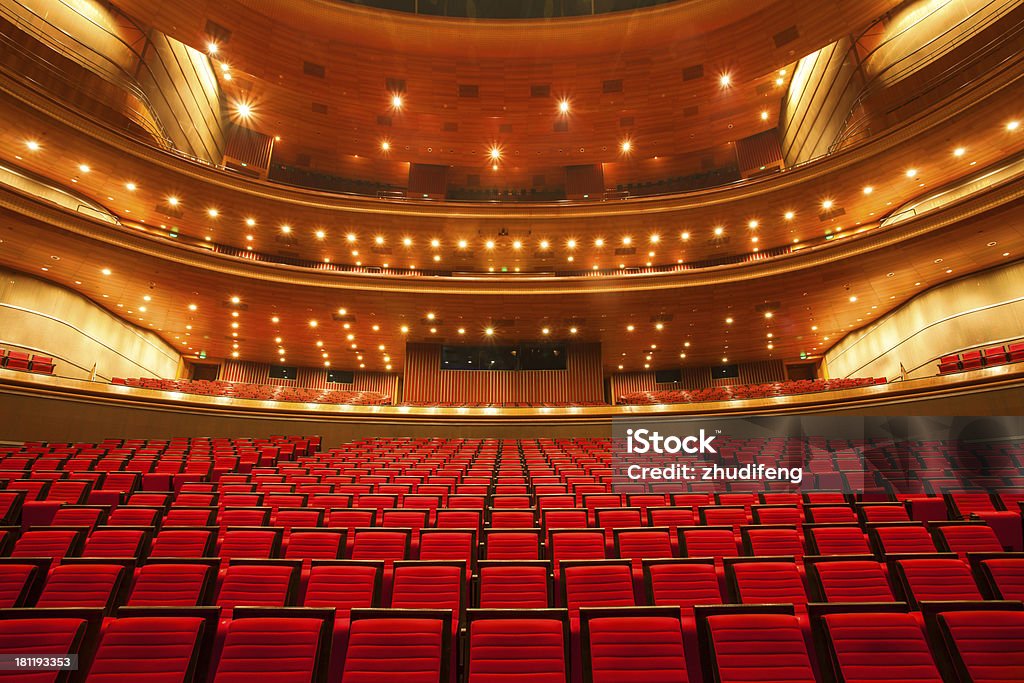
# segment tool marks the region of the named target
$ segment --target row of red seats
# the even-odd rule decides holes
[[[686,390],[680,389],[634,392],[620,397],[617,403],[629,405],[669,404],[754,399],[786,396],[854,388],[884,384],[888,381],[884,378],[839,378],[828,380],[800,380],[760,384],[746,384],[719,386],[707,388]]]
[[[1024,342],[1018,342],[1003,346],[995,346],[942,356],[938,364],[939,374],[946,374],[983,368],[1024,361]]]
[[[308,403],[361,405],[386,405],[391,403],[390,397],[380,392],[330,389],[318,389],[221,381],[175,379],[129,378],[113,377],[112,384],[146,389],[212,396],[221,396],[257,400]]]
[[[0,367],[8,369],[35,373],[52,375],[55,370],[55,365],[52,357],[4,349],[0,349]]]
[[[214,631],[212,650],[182,676],[187,681],[207,671],[218,681],[257,676],[262,680],[452,681],[459,672],[475,682],[546,676],[555,680],[719,680],[750,669],[722,663],[750,661],[771,644],[772,660],[755,669],[764,681],[820,680],[831,659],[818,655],[811,634],[828,629],[808,604],[824,586],[849,585],[851,573],[819,581],[822,566],[853,572],[854,582],[884,577],[886,605],[866,604],[871,624],[915,635],[915,671],[949,675],[959,653],[940,650],[921,628],[931,607],[927,587],[951,585],[948,595],[970,595],[969,612],[999,621],[1009,654],[1017,651],[1012,634],[1019,603],[999,602],[987,582],[994,568],[998,591],[1017,584],[1021,558],[996,551],[1007,547],[995,527],[1015,517],[1016,491],[952,491],[947,495],[873,493],[854,499],[841,492],[736,489],[731,491],[654,490],[653,485],[618,485],[622,466],[613,441],[597,439],[519,441],[368,439],[320,453],[309,440],[289,458],[271,454],[241,462],[253,442],[152,443],[134,444],[130,459],[87,444],[29,444],[0,453],[0,498],[14,496],[22,509],[6,517],[21,527],[5,530],[14,558],[0,564],[34,568],[38,578],[15,584],[29,611],[17,613],[20,626],[37,634],[53,600],[111,599],[94,641],[82,649],[84,670],[110,660],[102,647],[112,631],[120,644],[130,631],[114,628],[134,607],[118,607],[148,594],[159,602],[173,601],[179,579],[190,606],[150,605],[148,609],[220,609],[204,628]],[[991,445],[810,439],[722,440],[722,457],[731,462],[795,460],[817,450],[821,464],[840,471],[858,459],[942,476],[950,488],[983,481],[1012,487],[1024,452],[1015,441]],[[70,484],[106,486],[111,475],[133,483],[102,505],[68,504]],[[480,593],[496,600],[525,600],[529,608],[483,632]],[[595,642],[588,610],[649,610],[610,616],[629,619]],[[372,652],[363,649],[365,609],[375,605],[440,612],[374,612]],[[89,575],[120,583],[70,591],[79,563],[89,564]],[[989,650],[963,660],[983,670],[1013,657]],[[899,665],[907,656],[886,649],[894,637],[888,631],[871,654]],[[322,609],[292,634],[289,610]],[[152,467],[144,472],[98,469],[109,459]],[[716,605],[717,614],[686,606],[685,592],[694,590],[696,605]],[[140,664],[130,657],[120,664],[178,671],[172,663]],[[711,633],[719,615],[734,618],[717,639]],[[744,623],[753,627],[728,647],[724,638]],[[856,618],[861,608],[839,603],[828,608]],[[680,658],[665,658],[665,642],[678,643]],[[311,585],[327,602],[323,607],[308,603]],[[178,474],[153,476],[165,459]],[[381,583],[367,606],[362,586]],[[219,452],[235,469],[212,468]],[[652,632],[647,624],[656,616],[670,620]],[[895,551],[918,553],[899,566]],[[953,523],[971,515],[989,523]],[[953,616],[946,606],[928,620]],[[601,646],[620,655],[595,657]],[[318,645],[299,649],[292,637]],[[237,654],[250,644],[247,666]],[[784,650],[787,662],[776,666],[775,655]],[[656,589],[668,602],[646,597]],[[816,559],[806,553],[843,553]],[[963,571],[976,586],[969,594]],[[30,558],[49,557],[46,568]],[[366,562],[379,565],[368,578]],[[636,652],[654,652],[638,662]]]
[[[817,647],[810,648],[790,605],[698,606],[692,619],[683,617],[676,607],[581,608],[578,633],[572,633],[566,610],[469,610],[460,643],[467,683],[527,682],[566,683],[572,670],[588,681],[685,683],[689,681],[815,683],[821,680],[1013,683],[1024,665],[1024,612],[1020,602],[938,604],[926,614],[927,629],[899,603],[877,604],[854,610],[823,605],[812,614]],[[411,610],[353,609],[345,620],[344,643],[339,643],[337,616],[330,611],[305,608],[239,608],[221,630],[224,638],[217,644],[218,608],[120,608],[115,619],[104,620],[93,611],[0,611],[0,650],[25,654],[74,653],[88,682],[132,680],[196,681],[208,662],[213,683],[277,682],[430,683],[453,680],[450,664],[456,657],[447,610]],[[53,681],[57,676],[18,672],[21,681]]]

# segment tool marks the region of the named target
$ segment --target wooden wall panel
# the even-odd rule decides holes
[[[270,364],[231,360],[225,360],[221,367],[219,379],[225,381],[328,390],[376,391],[391,396],[393,401],[397,398],[397,375],[386,373],[364,372],[355,372],[353,384],[345,384],[327,381],[328,369],[323,367],[298,367],[295,380],[270,379]]]
[[[561,402],[590,402],[603,400],[603,381],[600,346],[596,344],[568,345],[567,350],[567,369],[563,371],[462,371],[441,369],[441,344],[408,344],[403,399],[410,402],[469,403]]]
[[[657,383],[655,371],[618,373],[612,376],[612,396],[615,400],[624,395],[639,392],[648,392],[668,390],[687,390],[709,388],[713,386],[728,386],[742,384],[758,384],[785,381],[785,369],[783,361],[772,359],[738,364],[739,378],[719,379],[712,377],[712,367],[681,367],[681,383]]]

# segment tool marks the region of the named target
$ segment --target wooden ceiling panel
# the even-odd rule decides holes
[[[351,157],[379,157],[384,138],[393,144],[387,157],[405,162],[443,164],[459,168],[489,167],[483,155],[496,142],[507,152],[499,169],[504,184],[540,173],[552,176],[563,165],[619,161],[618,145],[625,136],[632,140],[636,158],[667,157],[721,145],[766,129],[758,113],[767,107],[774,122],[784,87],[773,86],[777,71],[819,48],[860,29],[898,5],[897,0],[773,0],[757,3],[729,0],[712,3],[680,2],[626,13],[550,20],[498,21],[456,20],[379,11],[346,4],[300,0],[268,3],[251,0],[185,0],[171,4],[152,0],[118,0],[115,4],[134,19],[204,51],[211,38],[206,29],[210,20],[232,32],[215,57],[229,66],[234,79],[221,82],[230,99],[246,98],[256,112],[250,124],[259,131],[283,137],[276,154],[286,163],[296,163],[302,153],[314,157],[318,169],[352,174]],[[403,108],[392,110],[388,79],[404,81]],[[683,69],[702,65],[703,76],[683,81]],[[778,47],[774,37],[795,28],[795,39]],[[572,104],[568,116],[560,115],[556,104],[563,96]],[[681,110],[694,103],[700,104],[699,115],[683,118]],[[536,83],[550,87],[549,97],[532,97]],[[438,118],[459,124],[457,133],[438,126]],[[322,77],[303,70],[306,62],[322,66]],[[722,88],[717,79],[725,72],[732,77],[732,87]],[[563,118],[569,122],[567,132],[555,132],[552,125]],[[468,85],[479,89],[475,97],[459,96]],[[621,89],[605,92],[604,83],[621,81]],[[618,124],[625,115],[634,118],[627,130]],[[314,113],[312,103],[326,104],[326,113]],[[757,90],[763,84],[771,85],[768,99]]]

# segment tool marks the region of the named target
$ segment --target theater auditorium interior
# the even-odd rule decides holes
[[[1024,0],[0,0],[0,682],[71,683],[1024,683]]]

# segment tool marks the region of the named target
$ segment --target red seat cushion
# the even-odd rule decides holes
[[[624,617],[594,618],[589,621],[590,641],[590,657],[593,674],[593,683],[632,683],[636,681],[647,683],[687,683],[688,679],[681,628],[679,620],[666,617],[645,617]]]
[[[1022,680],[1024,669],[1024,611],[963,611],[942,613],[938,617],[940,623],[949,635],[956,653],[962,661],[973,683],[1003,683]]]
[[[443,659],[443,621],[434,619],[400,618],[372,619],[355,620],[351,625],[342,683],[379,683],[383,681],[400,681],[404,683],[438,683]]]
[[[295,618],[247,618],[231,621],[228,625],[223,649],[218,662],[214,683],[252,683],[256,681],[272,683],[289,683],[311,680],[318,664],[317,657],[322,622],[317,619]]]
[[[47,655],[76,653],[86,630],[86,622],[80,619],[67,618],[47,619],[20,619],[0,620],[0,653],[6,654]],[[18,683],[53,683],[61,673],[60,671],[26,671],[0,670],[0,680],[16,681]]]
[[[204,622],[200,617],[137,617],[114,620],[106,629],[88,676],[88,683],[123,683],[129,679],[144,680],[148,683],[177,683],[184,680],[197,649]]]
[[[565,643],[562,623],[556,620],[523,618],[519,619],[506,619],[476,620],[470,624],[468,639],[468,683],[566,683]]]
[[[838,668],[845,683],[865,683],[896,680],[943,683],[917,619],[909,614],[875,613],[852,613],[848,614],[831,614],[824,617]]]
[[[787,615],[757,614],[715,615],[708,618],[708,622],[716,665],[721,683],[812,683],[816,681],[810,662],[800,626],[796,617]]]

